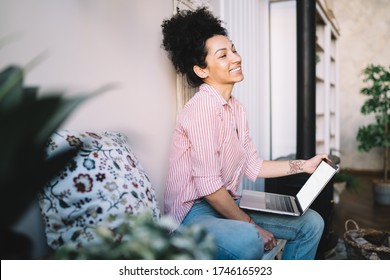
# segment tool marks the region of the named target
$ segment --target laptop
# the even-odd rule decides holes
[[[256,191],[244,189],[242,195],[239,206],[244,209],[294,216],[300,216],[305,213],[310,206],[323,189],[339,169],[339,167],[332,162],[326,159],[323,159],[314,172],[310,176],[306,182],[297,194],[296,196],[278,194],[274,193]]]

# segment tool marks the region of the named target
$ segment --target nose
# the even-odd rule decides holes
[[[232,52],[231,55],[231,61],[235,63],[241,63],[242,58],[241,57],[238,53],[239,52]]]

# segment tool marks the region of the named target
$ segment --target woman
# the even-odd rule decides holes
[[[237,191],[243,175],[254,181],[257,177],[270,178],[303,172],[312,173],[325,155],[318,155],[308,160],[276,161],[263,160],[257,154],[256,148],[250,139],[245,111],[243,107],[232,94],[234,84],[243,80],[241,58],[222,25],[221,21],[204,8],[193,11],[182,11],[162,23],[163,45],[177,71],[185,75],[190,85],[200,89],[185,106],[179,118],[174,132],[165,197],[165,212],[174,216],[182,227],[194,224],[200,224],[214,237],[217,247],[216,259],[260,259],[266,250],[271,250],[276,244],[276,239],[287,239],[282,259],[314,259],[323,229],[324,223],[320,215],[310,208],[302,217],[289,217],[244,210],[238,206],[240,195]]]

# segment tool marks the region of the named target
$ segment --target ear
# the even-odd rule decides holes
[[[206,68],[201,68],[200,66],[196,65],[194,65],[193,68],[193,70],[198,77],[202,79],[204,79],[208,77],[208,72]]]

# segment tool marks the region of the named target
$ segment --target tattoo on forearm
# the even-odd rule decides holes
[[[290,169],[287,173],[291,175],[292,174],[296,174],[303,171],[302,165],[303,167],[303,162],[300,160],[291,160],[290,162],[289,160]]]

